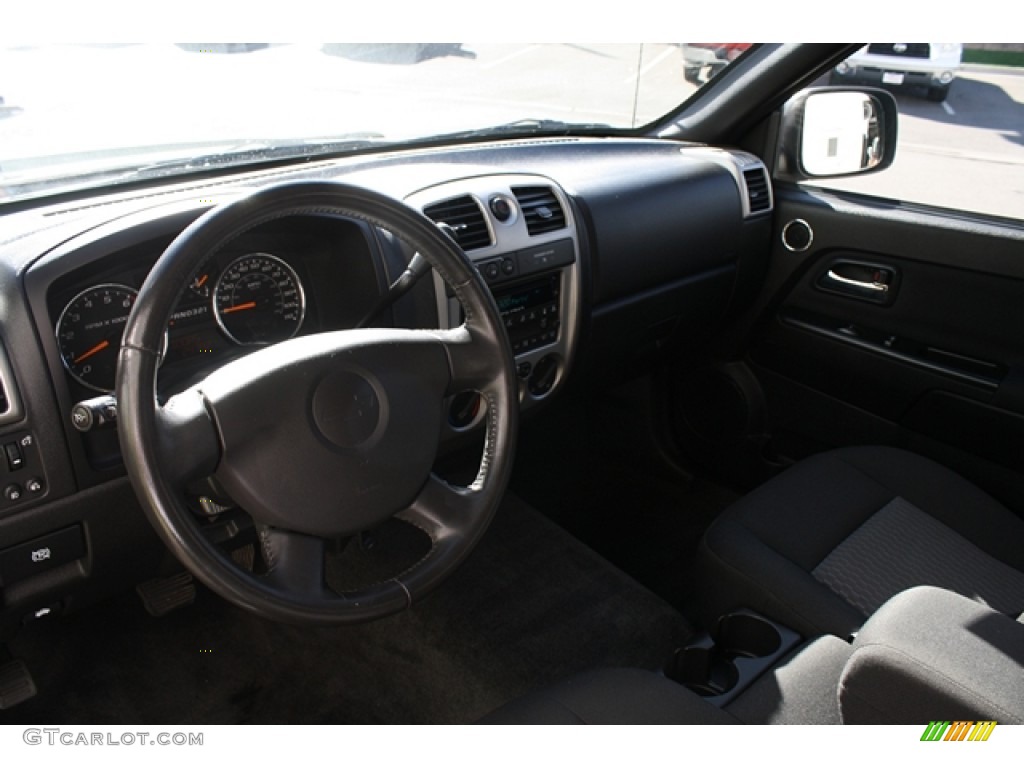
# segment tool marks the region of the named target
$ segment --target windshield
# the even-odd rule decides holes
[[[510,135],[629,130],[649,123],[672,111],[750,45],[727,43],[667,44],[273,44],[34,45],[0,48],[0,202],[69,190],[291,157],[304,157],[419,141],[445,135]]]

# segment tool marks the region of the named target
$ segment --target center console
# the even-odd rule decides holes
[[[726,706],[754,682],[800,644],[802,638],[795,632],[752,611],[739,609],[720,618],[714,631],[698,634],[684,647],[677,650],[666,670],[666,675],[671,679],[689,688],[718,706]]]
[[[1020,671],[1024,661],[1024,623],[965,596],[931,586],[917,586],[895,595],[870,616],[850,642],[826,634],[805,640],[779,623],[744,608],[723,615],[712,630],[695,636],[672,656],[664,671],[667,678],[686,687],[743,722],[762,724],[925,724],[938,718],[965,723],[1024,723],[1024,692],[1020,685]],[[945,740],[970,739],[967,728],[960,728]],[[986,734],[977,729],[975,739]]]
[[[566,193],[548,178],[525,175],[499,175],[468,178],[421,190],[407,199],[456,239],[490,288],[502,317],[520,381],[520,405],[525,411],[558,390],[570,365],[577,338],[580,295],[579,245],[575,221]],[[476,393],[462,393],[450,401],[448,425],[454,431],[470,430],[484,419]],[[451,289],[435,274],[435,287],[441,328],[455,328],[464,321],[463,309]]]

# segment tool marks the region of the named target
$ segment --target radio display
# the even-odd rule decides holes
[[[494,295],[500,313],[505,314],[543,305],[556,300],[555,283],[550,279],[544,279],[516,287],[511,291]]]

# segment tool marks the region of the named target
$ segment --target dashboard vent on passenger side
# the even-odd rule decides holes
[[[482,211],[474,198],[468,194],[460,197],[448,199],[425,207],[423,213],[437,224],[446,224],[454,233],[458,244],[464,251],[468,251],[486,247],[492,244],[491,235]]]
[[[542,186],[532,186],[530,187],[515,187],[511,190],[515,196],[522,211],[529,235],[533,236],[565,228],[567,226],[566,217],[558,198],[550,187]]]
[[[771,206],[771,199],[768,178],[762,167],[748,169],[743,171],[743,176],[747,191],[750,213],[753,214],[769,210]]]

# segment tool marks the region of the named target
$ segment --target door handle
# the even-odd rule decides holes
[[[841,258],[831,262],[820,275],[817,281],[817,287],[823,291],[878,304],[888,304],[895,300],[895,296],[899,281],[899,275],[893,267],[881,264]]]
[[[875,292],[886,293],[889,289],[888,283],[877,281],[864,281],[845,277],[830,269],[827,273],[828,279],[849,286],[856,288]]]

